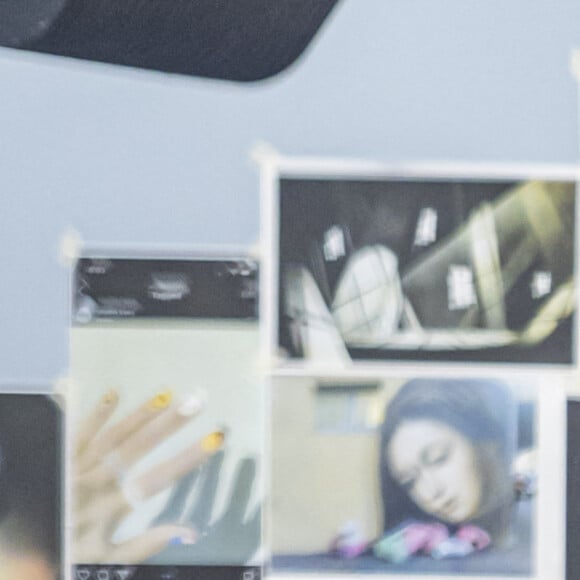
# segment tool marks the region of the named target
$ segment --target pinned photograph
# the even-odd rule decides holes
[[[63,459],[64,433],[60,408],[50,396],[38,394],[13,394],[1,393],[0,398],[0,580],[28,579],[33,580],[59,580],[64,577],[65,564],[64,559],[64,463]]]
[[[450,576],[545,577],[540,573],[558,571],[540,564],[539,549],[546,551],[550,526],[539,508],[549,492],[538,458],[540,449],[548,440],[540,441],[538,383],[530,379],[460,378],[351,378],[275,377],[272,396],[273,407],[271,532],[274,573],[329,573]],[[562,489],[556,489],[548,519],[559,512],[554,499],[562,496]],[[551,562],[558,559],[552,548]]]
[[[365,176],[363,171],[352,175],[305,171],[295,167],[287,173],[282,169],[268,192],[273,225],[269,242],[273,264],[271,317],[273,348],[282,361],[316,363],[384,360],[513,363],[572,365],[577,363],[574,324],[576,308],[575,267],[576,208],[575,181],[571,173],[509,177],[509,171],[465,177],[458,168],[456,176],[410,175]]]
[[[138,574],[191,573],[202,568],[205,578],[240,578],[245,571],[259,578],[262,559],[262,506],[263,386],[258,372],[257,263],[247,257],[207,257],[185,259],[85,258],[79,260],[74,271],[71,340],[71,373],[74,384],[72,421],[74,433],[73,488],[74,496],[72,558],[78,572],[92,573],[106,565],[118,573],[130,568]]]
[[[568,399],[567,408],[567,454],[566,475],[567,479],[566,490],[566,579],[572,579],[580,576],[580,552],[578,548],[578,540],[580,533],[580,399],[576,393]]]

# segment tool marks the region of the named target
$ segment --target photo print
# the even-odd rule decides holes
[[[50,396],[42,394],[16,394],[0,393],[0,580],[28,579],[33,580],[61,580],[64,576],[64,463],[63,459],[64,433],[61,409]]]
[[[184,259],[108,258],[82,258],[74,268],[72,325],[70,345],[71,373],[74,383],[73,414],[76,448],[73,461],[75,505],[72,556],[78,573],[89,574],[103,570],[130,574],[136,578],[159,578],[163,574],[203,574],[204,578],[239,579],[245,573],[259,579],[262,559],[261,522],[262,503],[263,387],[258,371],[257,262],[244,256],[202,257]]]
[[[571,176],[543,178],[387,177],[317,177],[311,173],[304,177],[281,174],[274,188],[274,258],[276,262],[274,336],[279,353],[291,361],[309,362],[399,360],[556,364],[576,364],[574,321],[576,308],[575,271],[575,182]]]
[[[279,377],[273,379],[272,406],[272,469],[271,536],[274,574],[337,574],[427,575],[443,578],[453,575],[541,578],[543,573],[557,571],[543,560],[547,549],[550,563],[557,555],[542,533],[549,533],[563,486],[551,498],[538,461],[541,445],[538,434],[539,412],[537,381],[526,378],[481,378]],[[552,512],[545,509],[545,501],[551,502]],[[557,424],[563,424],[563,406]]]
[[[580,533],[580,400],[576,394],[568,400],[567,407],[567,477],[566,510],[566,580],[572,580],[580,575],[580,552],[578,548],[578,540]]]

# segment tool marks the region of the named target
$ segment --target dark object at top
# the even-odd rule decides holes
[[[240,81],[253,81],[268,78],[285,69],[299,57],[338,0],[26,0],[3,0],[0,4],[0,45],[65,56],[183,74]]]

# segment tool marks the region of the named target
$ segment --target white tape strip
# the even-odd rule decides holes
[[[570,60],[570,69],[572,74],[576,79],[576,80],[580,82],[580,48],[576,48],[571,51]]]
[[[60,248],[59,261],[65,266],[70,266],[77,261],[81,254],[83,244],[81,235],[74,228],[68,228],[61,237],[60,244]]]
[[[262,165],[275,164],[281,157],[279,152],[270,144],[266,142],[258,142],[250,149],[250,158],[255,164]]]

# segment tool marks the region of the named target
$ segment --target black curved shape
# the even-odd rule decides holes
[[[1,0],[0,5],[0,45],[12,47],[18,47],[25,43],[45,34],[65,7],[67,0],[15,0]]]
[[[0,8],[0,44],[46,53],[175,73],[240,81],[254,81],[269,78],[291,65],[305,49],[338,0],[28,0],[8,0],[8,6]],[[9,34],[9,21],[2,18],[7,11],[15,22],[19,2],[26,5],[30,13],[25,17],[31,22],[36,15],[37,23],[26,36],[26,27],[21,25],[19,35]],[[38,19],[43,21],[40,35]]]

